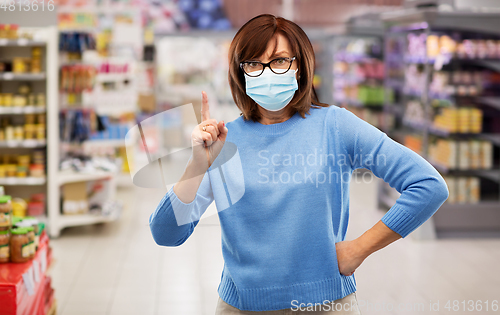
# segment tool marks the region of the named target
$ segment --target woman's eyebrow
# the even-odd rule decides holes
[[[274,57],[289,56],[289,52],[285,51],[280,51],[275,53],[271,56],[271,60]]]

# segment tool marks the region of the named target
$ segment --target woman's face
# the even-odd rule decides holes
[[[289,58],[294,57],[288,39],[283,35],[278,33],[276,36],[276,42],[274,39],[269,42],[267,46],[266,50],[263,55],[259,57],[256,61],[259,61],[263,63],[267,63],[277,58],[284,58],[288,57]],[[293,62],[289,71],[296,70],[297,68],[297,60],[293,61]]]

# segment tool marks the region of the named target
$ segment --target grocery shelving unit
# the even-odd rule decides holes
[[[391,115],[383,111],[384,100],[392,95],[386,91],[384,83],[383,66],[383,37],[384,31],[383,24],[378,14],[368,14],[352,18],[345,24],[345,33],[333,36],[331,41],[332,75],[332,96],[334,105],[345,107],[361,118],[383,130],[389,129]]]
[[[6,192],[16,197],[28,198],[31,193],[44,193],[48,195],[51,180],[54,180],[57,169],[57,164],[50,163],[51,150],[47,143],[50,138],[58,135],[57,124],[57,115],[53,115],[57,112],[57,70],[50,67],[52,60],[57,54],[57,31],[56,27],[34,27],[26,28],[26,31],[36,33],[36,39],[19,38],[14,40],[0,39],[0,55],[4,58],[10,58],[27,55],[27,51],[34,47],[40,47],[42,51],[42,65],[40,73],[28,73],[0,72],[0,82],[4,93],[12,93],[17,85],[24,82],[30,84],[33,92],[45,94],[45,106],[37,106],[30,104],[23,106],[0,106],[0,117],[15,117],[27,114],[46,114],[46,122],[45,139],[6,140],[0,141],[0,150],[5,154],[31,153],[35,149],[44,151],[46,163],[45,176],[41,177],[6,177],[0,178],[0,185],[5,186]],[[52,206],[57,203],[48,200],[46,204],[48,214]]]
[[[386,46],[386,55],[385,60],[387,72],[385,85],[394,89],[396,93],[394,101],[385,103],[384,110],[395,114],[397,128],[389,134],[401,143],[409,145],[426,159],[444,176],[476,177],[481,181],[480,200],[460,202],[445,202],[432,218],[416,231],[415,236],[419,239],[442,237],[500,236],[500,168],[498,164],[500,140],[499,130],[482,130],[478,132],[452,132],[436,127],[434,117],[442,112],[444,108],[458,109],[464,106],[481,109],[485,112],[483,122],[496,120],[500,115],[500,95],[484,95],[478,94],[465,97],[452,93],[438,95],[430,89],[431,81],[437,71],[474,71],[481,69],[499,73],[500,69],[500,56],[496,59],[480,57],[465,59],[451,54],[429,55],[429,46],[426,46],[425,55],[416,57],[407,52],[409,36],[425,36],[425,46],[429,37],[436,34],[452,36],[463,39],[481,39],[492,38],[498,41],[500,37],[500,21],[498,13],[489,13],[456,11],[444,12],[434,8],[427,9],[391,12],[381,15],[388,29],[385,40]],[[448,166],[433,160],[431,152],[433,145],[440,139],[450,139],[461,142],[475,140],[487,141],[492,147],[492,168],[484,169],[470,166],[466,168]],[[382,185],[379,190],[379,203],[383,208],[391,207],[396,201],[398,194],[387,185]],[[408,67],[418,68],[421,73],[420,91],[413,91],[408,81]],[[462,158],[463,152],[451,158],[455,162]],[[416,106],[410,106],[409,102],[417,102],[422,105],[420,109]],[[416,135],[410,144],[407,139],[408,135]],[[442,106],[443,98],[447,103]],[[412,116],[420,119],[408,119]],[[456,187],[449,186],[450,190]]]

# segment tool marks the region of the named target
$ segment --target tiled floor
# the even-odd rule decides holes
[[[178,248],[166,248],[157,246],[152,239],[148,226],[148,218],[161,198],[162,192],[136,188],[130,188],[118,194],[127,206],[120,221],[110,224],[66,229],[59,238],[51,241],[56,261],[52,271],[53,281],[59,306],[59,314],[70,315],[114,314],[209,315],[214,313],[217,300],[217,291],[223,264],[220,241],[220,229],[215,209],[210,209],[187,242]],[[369,257],[355,272],[358,287],[357,296],[363,314],[476,314],[491,313],[492,300],[500,300],[500,239],[489,239],[422,241],[418,242],[409,237],[398,241]],[[375,209],[376,181],[370,183],[353,183],[351,190],[351,215],[347,239],[355,238],[373,225],[383,216],[385,212]],[[483,305],[482,311],[463,311],[469,307],[469,301]],[[490,312],[486,312],[486,302],[490,308]],[[430,310],[431,303],[435,311]]]

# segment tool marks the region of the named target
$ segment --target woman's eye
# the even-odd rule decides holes
[[[283,58],[281,59],[277,59],[275,62],[280,65],[282,65],[287,61]]]
[[[248,66],[252,68],[258,67],[259,63],[254,62],[250,62],[246,64],[248,65]]]

